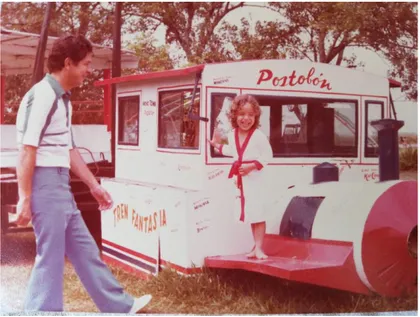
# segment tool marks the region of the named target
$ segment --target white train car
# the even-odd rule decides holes
[[[286,278],[364,293],[377,292],[386,295],[398,295],[412,287],[417,274],[416,256],[409,252],[408,243],[417,243],[417,182],[402,182],[397,179],[379,182],[378,135],[370,122],[392,116],[391,87],[398,87],[399,83],[382,77],[342,67],[295,60],[258,60],[193,66],[189,68],[119,77],[97,82],[99,86],[115,84],[117,93],[115,120],[115,178],[104,178],[101,183],[110,191],[115,203],[113,209],[102,213],[102,252],[105,260],[142,275],[157,274],[161,267],[169,266],[183,274],[198,272],[203,265],[247,269]],[[221,132],[222,143],[231,128],[226,114],[234,96],[247,93],[255,96],[262,108],[261,129],[269,138],[274,154],[267,167],[269,176],[263,185],[268,194],[267,230],[263,248],[270,257],[266,260],[247,259],[243,254],[251,249],[253,240],[250,227],[234,219],[232,209],[235,198],[233,182],[228,176],[233,159],[216,153],[206,141],[212,138],[215,129]],[[392,248],[404,248],[403,260],[390,256],[377,256],[383,261],[379,266],[374,257],[366,255],[366,249],[373,250],[396,235],[399,239]],[[325,162],[337,165],[339,172],[339,181],[313,184],[314,167]],[[378,239],[366,228],[375,228],[379,220],[386,233]],[[390,284],[388,277],[382,282],[383,270],[392,275],[394,271],[402,275]],[[397,203],[391,203],[394,193],[406,196]],[[376,262],[368,268],[365,261]],[[400,272],[403,261],[405,274]],[[382,211],[383,204],[391,206]]]

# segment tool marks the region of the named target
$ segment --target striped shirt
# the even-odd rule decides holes
[[[19,148],[23,145],[29,145],[37,147],[36,162],[36,166],[59,167],[63,167],[70,168],[70,159],[69,150],[75,147],[71,127],[72,106],[71,105],[69,92],[65,92],[57,80],[48,73],[40,82],[35,85],[26,93],[21,102],[19,108],[16,121],[17,135],[17,143]]]

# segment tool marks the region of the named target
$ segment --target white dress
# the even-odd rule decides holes
[[[241,146],[238,145],[239,140],[236,136],[236,129],[228,134],[228,144],[221,148],[222,154],[228,156],[233,156],[235,161],[232,167],[230,175],[237,183],[242,181],[242,190],[235,186],[236,193],[236,197],[234,206],[235,218],[246,223],[256,223],[265,221],[266,204],[267,200],[267,194],[265,176],[267,168],[266,167],[269,161],[273,156],[272,148],[266,135],[258,129],[254,130],[251,136],[246,138]],[[245,163],[248,161],[256,161],[259,168],[252,171],[248,174],[241,177],[236,175],[232,176],[235,172],[241,161]],[[241,202],[241,196],[243,196],[243,202]]]

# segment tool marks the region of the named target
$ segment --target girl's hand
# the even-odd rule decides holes
[[[221,138],[220,135],[220,131],[217,129],[214,130],[214,131],[212,140],[207,140],[214,148],[218,149],[219,145],[220,145],[219,142]]]
[[[246,164],[242,164],[239,168],[239,174],[242,176],[244,176],[248,174],[255,169],[256,169],[256,165],[253,163],[244,163]]]
[[[208,139],[207,141],[211,144],[210,145],[216,148],[218,147],[218,144],[213,140],[215,139],[211,140]]]

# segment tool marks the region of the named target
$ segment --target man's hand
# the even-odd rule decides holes
[[[243,163],[239,168],[239,174],[242,176],[244,176],[248,174],[253,170],[257,168],[255,164],[253,163]]]
[[[98,184],[98,185],[91,189],[91,193],[95,199],[96,199],[99,204],[99,210],[104,210],[109,209],[113,206],[113,201],[110,195],[102,186]]]
[[[31,203],[30,198],[20,198],[17,205],[16,211],[18,215],[18,217],[16,223],[18,226],[27,227],[30,222],[32,218],[31,205]]]

